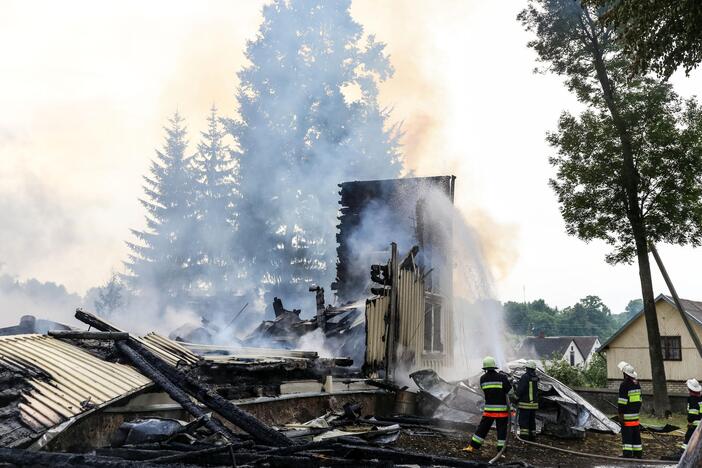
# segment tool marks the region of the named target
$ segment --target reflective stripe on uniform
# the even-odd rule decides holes
[[[687,444],[684,443],[679,446],[683,449],[686,449],[687,448]]]
[[[618,398],[618,403],[621,404],[626,404],[628,403],[628,399],[626,398],[620,398],[622,397]]]
[[[639,414],[637,413],[632,413],[630,414],[624,414],[623,416],[625,421],[629,421],[638,420],[639,418]]]
[[[506,441],[504,440],[498,440],[497,443],[497,447],[500,448],[504,446]]]
[[[642,451],[642,445],[640,444],[632,444],[632,446],[631,446],[633,451]]]
[[[507,411],[507,405],[485,405],[484,407],[484,411],[487,412],[500,412]]]
[[[481,389],[492,389],[490,388],[502,389],[504,383],[500,382],[483,382],[485,383],[481,383]]]
[[[691,423],[694,426],[698,426],[700,421],[698,420],[696,420]]]
[[[633,390],[629,390],[628,393],[628,401],[631,402],[641,402],[641,390],[639,389],[635,389]]]
[[[624,451],[628,451],[633,450],[633,446],[630,444],[622,444],[622,450]]]
[[[482,445],[484,441],[484,439],[476,435],[473,435],[472,437],[472,441],[479,445]]]
[[[493,418],[506,418],[509,416],[509,412],[494,412],[484,411],[482,416]]]
[[[538,403],[536,402],[531,403],[525,402],[519,402],[518,404],[518,408],[523,409],[538,409]]]
[[[533,382],[530,381],[528,385],[529,387],[529,401],[534,401],[533,388]]]
[[[699,414],[699,409],[693,409],[688,406],[688,414],[692,414],[697,415]]]

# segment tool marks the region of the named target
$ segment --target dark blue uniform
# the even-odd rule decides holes
[[[534,441],[536,432],[536,412],[538,409],[538,385],[539,379],[534,369],[527,368],[525,372],[517,383],[516,394],[518,401],[519,420],[520,436],[530,441]]]
[[[508,400],[508,394],[512,388],[507,375],[498,372],[494,369],[488,369],[483,375],[480,380],[480,384],[485,396],[485,403],[482,417],[477,429],[471,440],[471,446],[475,449],[479,448],[484,444],[484,439],[487,435],[494,421],[496,426],[497,434],[497,445],[498,449],[502,448],[506,443],[506,439],[509,413]]]
[[[637,381],[626,375],[619,388],[618,405],[618,409],[619,413],[622,417],[622,444],[623,456],[629,458],[642,458],[642,446],[640,432],[639,414],[642,402],[641,393],[641,388]]]

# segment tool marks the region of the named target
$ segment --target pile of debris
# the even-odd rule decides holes
[[[584,399],[576,392],[554,378],[537,369],[539,380],[539,409],[536,414],[537,426],[537,433],[547,434],[558,438],[571,439],[583,439],[587,430],[615,434],[620,432],[620,426]],[[420,390],[419,413],[431,416],[438,419],[477,425],[480,420],[484,402],[482,392],[472,382],[478,382],[477,378],[451,383],[441,379],[433,370],[422,370],[409,374]],[[514,385],[525,372],[524,361],[516,361],[508,364],[508,376]]]
[[[137,462],[144,465],[243,466],[392,466],[403,465],[477,467],[486,463],[391,448],[402,430],[414,426],[362,415],[361,404],[347,404],[308,422],[272,427],[231,401],[229,393],[239,397],[252,394],[244,388],[263,387],[258,393],[274,392],[272,387],[266,390],[267,383],[283,370],[296,376],[328,373],[338,364],[333,360],[310,359],[292,355],[287,358],[273,357],[262,361],[222,355],[220,361],[202,358],[185,345],[154,334],[136,338],[91,314],[78,310],[75,317],[97,331],[60,330],[44,335],[18,335],[0,338],[0,381],[4,406],[0,422],[0,462],[23,466],[87,465],[92,466],[130,466]],[[129,395],[135,395],[150,389],[162,390],[188,414],[187,418],[149,417],[123,421],[110,433],[109,442],[82,452],[61,452],[58,435],[89,414],[104,411]]]

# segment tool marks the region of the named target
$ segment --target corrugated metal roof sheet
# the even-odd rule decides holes
[[[196,364],[200,361],[200,357],[188,349],[177,342],[153,332],[152,332],[140,338],[132,336],[149,350],[174,367],[181,361],[190,365]]]
[[[22,420],[35,430],[42,431],[57,425],[94,407],[100,407],[112,401],[146,387],[153,382],[129,366],[104,361],[72,345],[47,336],[31,334],[0,337],[0,365],[16,370],[28,376],[26,380],[32,387],[31,391],[23,395],[25,402],[19,404]]]

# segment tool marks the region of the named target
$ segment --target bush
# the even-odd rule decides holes
[[[549,364],[545,365],[544,372],[570,387],[605,387],[607,383],[606,359],[601,354],[595,354],[588,366],[571,366],[569,362],[561,357],[554,357]]]
[[[556,359],[552,359],[550,363],[545,366],[545,373],[552,377],[553,377],[569,387],[580,387],[585,386],[585,378],[582,369],[577,366],[571,366],[570,363],[561,357]]]
[[[594,387],[598,387],[602,388],[607,386],[607,363],[605,358],[600,353],[595,353],[592,358],[590,363],[583,371],[587,386]]]

